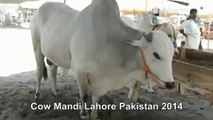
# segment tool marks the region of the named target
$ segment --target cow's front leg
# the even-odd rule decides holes
[[[89,112],[85,109],[87,104],[87,107],[89,103],[90,105],[89,101],[91,101],[91,97],[87,94],[81,93],[80,91],[81,102],[82,100],[81,104],[82,102],[82,109],[80,111],[80,115],[82,119],[88,119],[89,117]]]
[[[51,70],[52,84],[52,92],[54,96],[56,96],[60,94],[59,90],[57,88],[56,82],[57,72],[57,68],[59,68],[55,65],[53,65],[51,66]]]
[[[137,80],[133,80],[132,85],[130,88],[129,95],[128,93],[128,98],[133,102],[137,102],[139,95],[139,91],[141,86],[141,82]]]
[[[80,96],[82,103],[82,108],[80,112],[80,115],[82,119],[86,119],[89,118],[89,114],[88,111],[85,110],[86,106],[84,105],[89,103],[89,100],[91,100],[91,97],[89,95],[89,91],[87,83],[88,83],[87,80],[88,82],[87,78],[87,74],[83,72],[76,72],[78,73],[74,73],[74,75],[76,79],[77,83],[78,81],[79,89]]]
[[[147,79],[147,91],[146,89],[147,93],[149,93],[154,94],[155,92],[152,88],[150,79]]]
[[[91,120],[99,120],[98,117],[98,110],[94,109],[93,111],[92,109],[91,116]],[[96,105],[94,104],[99,103],[100,99],[100,97],[98,96],[92,95],[92,104]]]

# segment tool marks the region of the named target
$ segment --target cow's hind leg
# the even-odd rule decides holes
[[[47,80],[48,75],[47,77],[47,69],[44,62],[44,57],[41,51],[40,47],[41,46],[37,44],[37,46],[34,46],[35,57],[36,59],[37,67],[36,71],[37,77],[37,81],[36,92],[34,97],[36,98],[34,99],[39,99],[41,97],[40,94],[40,90],[41,80],[43,76],[45,80],[46,78]]]
[[[58,66],[54,65],[51,66],[51,70],[52,84],[52,92],[54,96],[60,95],[58,94],[60,93],[59,90],[57,88],[56,82],[57,74],[57,70]]]
[[[67,76],[68,76],[69,69],[63,68],[62,69],[61,79],[66,80],[68,80]]]

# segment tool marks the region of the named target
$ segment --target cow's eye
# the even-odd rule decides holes
[[[153,54],[155,58],[161,60],[161,59],[158,53],[154,52]]]
[[[169,38],[172,38],[172,35],[168,35]]]

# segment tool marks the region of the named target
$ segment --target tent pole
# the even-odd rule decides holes
[[[147,9],[148,5],[148,0],[146,0],[145,7],[145,12],[147,12],[147,11],[148,7]]]

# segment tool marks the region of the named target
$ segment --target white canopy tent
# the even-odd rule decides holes
[[[213,11],[212,0],[188,0],[190,4],[189,7],[192,8],[197,8],[198,12],[198,14],[203,15],[213,14]]]
[[[150,11],[152,8],[157,7],[163,10],[174,13],[185,14],[189,14],[190,9],[192,8],[196,8],[198,10],[198,14],[201,15],[209,14],[213,14],[212,0],[174,0],[177,1],[189,3],[189,5],[183,5],[173,2],[172,2],[168,0],[124,0],[117,0],[118,3],[121,10],[124,9],[137,9],[145,11]]]
[[[171,2],[167,0],[116,0],[118,3],[119,7],[121,10],[126,9],[137,9],[145,11],[148,11],[155,7],[157,7],[163,10],[174,13],[187,14],[189,14],[189,10],[192,8],[194,8],[198,9],[198,14],[202,15],[205,14],[213,14],[212,0],[177,0],[175,1],[188,2],[189,4],[188,6],[179,4],[174,2]],[[66,0],[66,4],[73,8],[77,10],[81,10],[83,9],[91,3],[91,0]],[[47,1],[62,2],[63,4],[64,0],[40,0],[38,1],[29,1],[21,3],[20,6],[24,8],[37,8],[42,4]]]
[[[43,5],[43,2],[39,1],[27,1],[22,3],[21,3],[18,5],[22,8],[36,9],[38,9],[39,8],[42,3]]]
[[[172,2],[165,0],[129,0],[124,2],[123,0],[117,0],[118,3],[121,10],[124,9],[138,9],[144,11],[150,11],[152,8],[157,7],[163,10],[172,11],[179,11],[184,10],[188,8],[187,6]]]
[[[43,3],[48,2],[59,2],[63,3],[65,1],[63,0],[39,0],[37,1],[26,1],[19,4],[20,7],[23,8],[36,9],[38,9]]]

